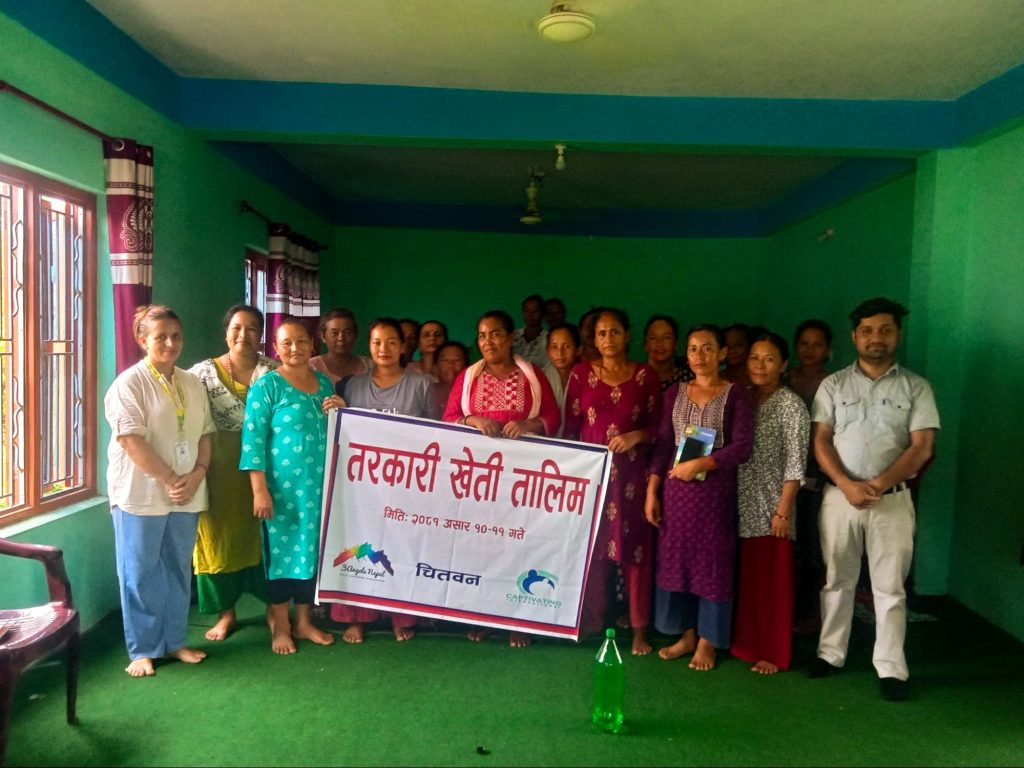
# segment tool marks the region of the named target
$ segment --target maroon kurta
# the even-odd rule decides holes
[[[646,438],[628,452],[613,454],[609,485],[604,508],[604,516],[595,547],[595,557],[635,564],[649,563],[652,555],[653,528],[646,522],[644,507],[650,447],[659,425],[661,390],[656,374],[648,365],[638,363],[631,379],[617,386],[612,386],[601,381],[588,361],[574,367],[567,384],[563,437],[606,446],[613,436],[637,430],[646,431]]]
[[[732,600],[737,529],[737,468],[750,457],[753,439],[753,410],[748,398],[739,386],[732,385],[702,408],[689,401],[684,384],[675,384],[665,392],[658,438],[651,460],[651,472],[665,478],[662,484],[663,518],[658,537],[656,585],[661,590],[688,592],[716,602]],[[667,477],[673,464],[681,426],[688,422],[716,429],[718,434],[712,455],[718,469],[707,472],[705,480],[684,482]]]

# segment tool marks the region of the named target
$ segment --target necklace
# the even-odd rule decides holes
[[[229,352],[226,356],[227,362],[226,366],[231,385],[231,394],[237,398],[244,402],[245,398],[245,394],[239,395],[238,391],[239,388],[233,373],[233,367]],[[249,386],[245,386],[246,392],[247,392]]]

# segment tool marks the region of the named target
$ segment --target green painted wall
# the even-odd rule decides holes
[[[764,291],[769,295],[762,322],[792,341],[792,333],[799,322],[810,317],[817,317],[829,323],[834,333],[833,369],[850,364],[854,358],[854,349],[850,339],[848,314],[860,301],[881,294],[906,303],[909,299],[910,261],[914,216],[914,174],[909,174],[809,218],[770,237],[770,267]],[[905,328],[904,349],[914,345],[913,322]],[[831,237],[824,237],[825,230],[833,230]]]
[[[966,151],[969,161],[958,164],[958,171],[939,178],[937,187],[953,195],[968,196],[969,221],[957,256],[965,262],[962,283],[949,286],[949,297],[962,292],[963,312],[957,362],[962,365],[961,412],[957,455],[956,516],[952,532],[949,585],[952,596],[1024,640],[1024,567],[1021,562],[1024,539],[1024,507],[1020,493],[1019,426],[1024,420],[1024,402],[1020,396],[1024,380],[1024,241],[1020,235],[1024,229],[1024,128],[1019,128]]]
[[[685,324],[705,321],[727,323],[740,319],[744,313],[760,314],[763,300],[757,288],[765,277],[767,242],[758,239],[688,240],[559,237],[408,230],[337,229],[335,237],[336,248],[343,258],[322,267],[322,306],[349,305],[364,323],[381,314],[440,319],[448,325],[451,336],[475,348],[476,318],[491,308],[505,309],[521,325],[521,300],[532,292],[564,299],[571,322],[592,305],[609,304],[626,308],[636,328],[631,352],[642,357],[642,326],[651,313],[669,313]],[[364,353],[368,338],[362,331],[358,342]]]
[[[858,301],[881,293],[907,301],[910,282],[910,258],[914,216],[914,176],[908,175],[764,239],[651,239],[547,237],[541,234],[508,235],[439,231],[338,228],[334,237],[339,258],[322,267],[322,306],[349,305],[364,322],[379,314],[409,315],[421,320],[434,316],[447,323],[453,337],[472,342],[477,315],[491,307],[505,308],[520,322],[520,299],[533,292],[562,297],[574,322],[593,303],[625,306],[639,332],[650,313],[669,313],[683,326],[706,321],[727,324],[736,321],[764,324],[789,336],[799,321],[814,315],[829,321],[837,331],[836,362],[852,359],[845,316]],[[828,226],[836,235],[821,243],[818,236]],[[642,345],[637,338],[631,352],[642,357]],[[364,353],[367,340],[363,332],[358,340]]]
[[[925,376],[933,386],[943,427],[937,435],[933,462],[925,471],[918,500],[915,573],[919,583],[934,592],[948,593],[949,559],[954,518],[958,468],[958,441],[963,385],[963,294],[961,288],[966,267],[963,255],[967,239],[970,194],[967,187],[961,187],[952,180],[960,178],[969,156],[967,149],[927,155],[918,162],[910,305],[919,333],[904,358],[909,367]],[[936,557],[920,557],[923,552],[935,553]]]
[[[264,223],[250,215],[240,216],[237,203],[244,198],[261,211],[320,241],[329,242],[334,229],[277,191],[243,171],[189,133],[127,95],[0,14],[0,37],[3,41],[0,78],[111,135],[128,136],[155,147],[154,299],[172,305],[182,317],[187,342],[181,360],[186,365],[224,349],[220,319],[225,308],[244,297],[242,256],[247,245],[266,246]],[[98,403],[113,378],[112,303],[109,276],[105,209],[102,203],[103,165],[99,140],[8,95],[0,93],[0,161],[21,166],[99,194],[98,256],[100,261],[98,354],[99,360]],[[53,544],[63,548],[85,626],[90,626],[118,606],[110,519],[105,498],[4,528],[1,535],[15,540]],[[0,607],[27,605],[45,598],[45,586],[39,566],[0,558]],[[103,490],[109,430],[101,420],[99,435],[100,456],[99,482]]]

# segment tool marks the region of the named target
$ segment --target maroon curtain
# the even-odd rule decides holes
[[[116,359],[116,369],[119,373],[141,359],[141,351],[132,331],[135,309],[152,301],[153,223],[153,150],[151,146],[139,145],[134,140],[111,138],[103,141],[109,250],[114,299],[114,320]]]
[[[273,349],[272,341],[280,324],[286,316],[296,317],[304,322],[317,343],[316,332],[320,315],[318,261],[314,243],[307,238],[292,232],[287,225],[280,223],[271,223],[268,228],[267,286],[266,301],[266,335],[268,351]]]
[[[270,223],[268,229],[267,281],[265,312],[265,323],[268,354],[276,358],[276,352],[273,346],[277,328],[289,313],[289,305],[286,281],[287,259],[287,249],[290,233],[288,225],[277,223]]]

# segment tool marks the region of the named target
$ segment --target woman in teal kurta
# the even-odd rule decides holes
[[[333,642],[334,636],[313,626],[311,618],[317,564],[327,432],[326,412],[342,404],[328,378],[311,370],[307,364],[314,345],[306,329],[299,321],[287,320],[276,329],[275,346],[282,363],[278,369],[263,376],[252,385],[246,403],[239,469],[249,470],[254,500],[254,515],[262,520],[263,560],[266,569],[270,607],[268,614],[274,653],[284,654],[295,653],[294,637],[326,645]],[[292,628],[288,611],[290,601],[295,603],[295,622]]]

